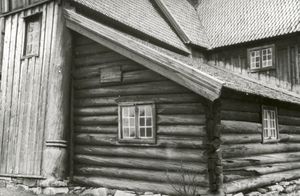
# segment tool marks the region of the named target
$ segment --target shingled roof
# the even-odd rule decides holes
[[[159,47],[144,41],[105,25],[92,20],[71,10],[66,10],[65,14],[68,27],[111,49],[121,53],[131,59],[138,62],[178,83],[211,100],[217,99],[221,94],[222,88],[226,88],[249,94],[257,95],[268,98],[281,101],[300,104],[300,96],[294,93],[282,89],[269,86],[258,82],[249,78],[236,74],[224,69],[205,63],[201,61],[178,54]]]
[[[207,33],[209,36],[210,43],[213,49],[214,48],[263,39],[283,35],[296,32],[300,32],[300,0],[202,0],[197,10]]]
[[[144,33],[150,36],[163,42],[179,49],[183,51],[188,51],[184,44],[181,40],[176,34],[168,23],[167,23],[154,6],[149,0],[73,0],[73,2],[83,5],[110,18],[114,20],[122,23],[134,29]]]
[[[188,43],[206,48],[209,48],[209,42],[203,26],[200,21],[199,18],[198,14],[195,8],[186,0],[155,0],[158,5],[160,5],[160,7],[162,11],[166,15],[170,14],[169,19],[170,23],[176,23],[175,26],[175,31],[176,29],[176,25],[177,23],[179,29],[183,31],[181,32],[186,35]]]

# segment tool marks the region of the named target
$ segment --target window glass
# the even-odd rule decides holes
[[[249,59],[250,69],[254,70],[258,70],[264,68],[273,67],[273,47],[271,46],[269,47],[264,47],[252,49],[249,50]]]
[[[118,122],[122,124],[120,126],[121,130],[121,134],[120,139],[131,139],[136,141],[138,140],[142,141],[143,140],[153,140],[155,139],[154,128],[154,112],[153,114],[154,108],[154,104],[140,104],[134,105],[135,104],[128,106],[120,106],[121,111],[119,119],[121,120]]]
[[[277,119],[276,110],[274,109],[268,109],[264,108],[263,111],[263,137],[264,141],[272,140],[276,140],[277,138]]]

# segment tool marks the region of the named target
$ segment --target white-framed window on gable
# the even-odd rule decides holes
[[[155,107],[155,103],[119,103],[119,142],[145,143],[150,143],[152,144],[156,142],[156,128]]]
[[[273,45],[268,45],[266,46],[265,46],[253,48],[248,49],[248,63],[251,71],[257,71],[273,69],[275,68],[275,46]]]
[[[36,14],[28,16],[27,15],[24,19],[25,23],[25,34],[24,43],[23,56],[25,57],[38,56],[39,54],[40,41],[41,31],[41,13],[36,13]]]
[[[274,107],[262,106],[262,116],[263,132],[262,134],[263,142],[276,141],[277,141],[278,137],[278,126],[277,109]]]

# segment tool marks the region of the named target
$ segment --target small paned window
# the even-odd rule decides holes
[[[278,131],[277,112],[276,108],[263,106],[262,108],[262,112],[263,130],[263,142],[273,141],[278,139]]]
[[[274,46],[272,45],[270,46],[258,47],[256,48],[248,49],[248,60],[250,68],[250,70],[254,71],[270,69],[270,68],[274,68]]]
[[[153,103],[149,104],[139,103],[128,103],[124,104],[119,104],[119,141],[123,141],[143,143],[155,143],[155,131],[156,133],[155,126],[155,106]]]
[[[24,54],[23,54],[25,57],[30,56],[38,56],[39,54],[40,39],[41,29],[41,25],[40,14],[36,14],[32,16],[30,16],[25,18],[25,27],[26,25],[25,32],[25,37],[24,50]]]

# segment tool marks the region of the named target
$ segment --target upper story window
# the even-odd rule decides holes
[[[123,142],[150,143],[155,143],[156,132],[155,123],[156,125],[155,118],[155,105],[152,103],[149,104],[145,103],[125,103],[119,105],[119,142]]]
[[[24,52],[23,54],[25,57],[30,56],[38,56],[39,54],[40,39],[41,29],[41,25],[40,14],[36,14],[25,18],[25,33],[24,48]]]
[[[269,45],[267,46],[259,47],[248,49],[248,62],[250,69],[250,70],[255,71],[268,69],[276,67],[274,66],[275,52],[274,45]]]
[[[277,111],[275,107],[268,107],[264,106],[262,107],[262,111],[263,137],[263,142],[274,141],[276,141],[278,138],[278,126]]]

